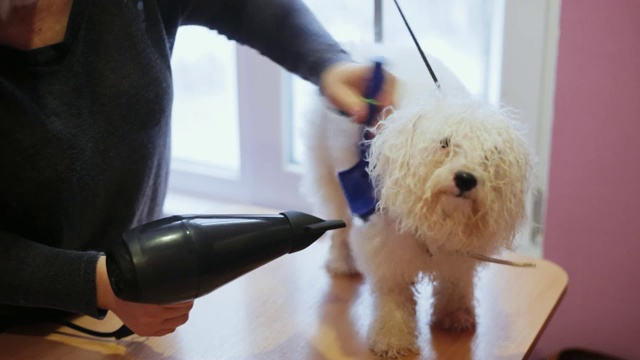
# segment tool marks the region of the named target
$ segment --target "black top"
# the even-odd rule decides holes
[[[320,73],[332,63],[349,59],[346,55],[299,0],[74,0],[65,38],[62,43],[28,51],[0,46],[0,253],[0,311],[19,306],[52,308],[99,317],[105,316],[96,306],[95,269],[98,255],[127,229],[160,217],[167,183],[172,95],[170,57],[178,26],[191,24],[204,25],[238,42],[252,47],[289,70],[316,84]]]

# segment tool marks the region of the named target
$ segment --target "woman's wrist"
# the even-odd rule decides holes
[[[112,290],[108,276],[106,265],[106,256],[100,256],[97,263],[96,268],[96,296],[97,304],[98,308],[105,310],[111,310],[115,299],[115,295]]]

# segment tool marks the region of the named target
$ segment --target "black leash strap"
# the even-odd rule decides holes
[[[393,0],[408,30],[428,70],[437,88],[440,89],[441,87],[439,82],[427,58],[420,45],[409,24],[397,0]]]

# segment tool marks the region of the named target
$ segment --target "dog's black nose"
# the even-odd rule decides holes
[[[454,181],[457,188],[462,192],[466,192],[471,190],[476,187],[477,181],[476,177],[472,173],[461,171],[457,171],[454,176]]]

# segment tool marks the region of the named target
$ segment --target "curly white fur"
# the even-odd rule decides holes
[[[379,208],[397,219],[398,231],[415,233],[419,238],[429,238],[429,248],[435,251],[475,250],[482,253],[494,253],[498,246],[509,247],[521,222],[524,218],[526,181],[530,163],[524,141],[514,130],[514,124],[504,112],[470,98],[454,97],[436,92],[415,107],[392,112],[381,125],[376,137],[372,142],[370,159],[371,173],[379,193]],[[462,197],[455,197],[459,192],[453,181],[455,173],[461,171],[473,174],[478,182],[477,188]]]
[[[375,316],[369,330],[369,343],[375,354],[393,357],[417,350],[416,302],[412,285],[426,277],[434,284],[432,319],[434,324],[450,330],[467,330],[475,328],[474,279],[479,262],[462,254],[468,251],[490,256],[510,247],[526,215],[525,205],[532,162],[531,152],[525,141],[522,128],[509,111],[472,98],[453,73],[434,57],[429,58],[442,85],[442,91],[437,91],[415,49],[358,46],[349,50],[362,61],[370,61],[375,54],[383,53],[387,62],[386,66],[399,80],[397,108],[384,110],[383,120],[374,130],[377,136],[371,141],[370,171],[379,199],[377,212],[366,223],[352,218],[335,173],[356,163],[359,138],[362,127],[337,114],[320,100],[312,111],[306,129],[303,192],[316,206],[322,217],[346,219],[347,228],[331,232],[332,244],[326,268],[333,274],[355,274],[361,271],[370,281],[375,300]],[[456,184],[456,175],[462,172],[475,178],[475,186],[464,191]]]

